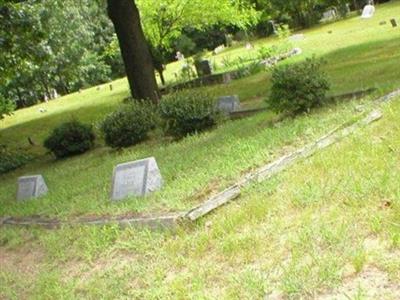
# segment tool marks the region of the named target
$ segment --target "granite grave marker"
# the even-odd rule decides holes
[[[131,196],[144,196],[161,188],[163,183],[161,175],[154,156],[146,159],[120,164],[114,167],[111,197],[112,200],[119,200]]]
[[[233,95],[231,96],[223,96],[219,98],[218,99],[217,106],[217,110],[228,114],[235,111],[239,110],[240,106],[240,101],[238,96],[237,95]]]
[[[46,194],[48,191],[46,184],[42,175],[34,175],[32,176],[26,176],[20,177],[18,178],[18,182],[17,199],[18,201],[30,199],[39,197]]]

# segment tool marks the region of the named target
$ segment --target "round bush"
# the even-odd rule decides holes
[[[74,155],[83,153],[90,149],[94,146],[95,135],[91,126],[83,124],[77,121],[71,121],[62,124],[58,127],[54,129],[50,136],[44,141],[44,146],[52,152],[57,158],[61,158]]]
[[[162,100],[160,104],[160,115],[164,122],[165,130],[169,133],[176,137],[182,137],[192,133],[199,132],[215,125],[216,124],[220,114],[215,109],[215,100],[211,95],[203,91],[186,90],[184,91],[176,92],[166,96]]]
[[[272,87],[270,96],[267,102],[270,108],[276,112],[287,112],[295,114],[308,111],[313,107],[320,105],[326,100],[326,93],[329,89],[329,84],[325,74],[321,70],[322,61],[312,58],[303,62],[292,65],[280,66],[274,68],[272,75]]]
[[[128,147],[142,141],[147,138],[148,132],[155,127],[156,119],[155,110],[153,104],[148,101],[144,102],[133,101],[123,105],[116,111],[107,116],[101,124],[101,129],[103,133],[106,144],[114,148]]]

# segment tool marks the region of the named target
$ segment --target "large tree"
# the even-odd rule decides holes
[[[131,92],[133,98],[138,99],[148,99],[158,103],[159,97],[159,93],[155,76],[153,63],[149,47],[146,40],[141,26],[140,15],[134,0],[108,0],[108,14],[114,25],[123,58]]]

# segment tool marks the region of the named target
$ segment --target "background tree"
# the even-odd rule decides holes
[[[173,51],[174,41],[182,36],[184,29],[191,28],[203,31],[208,29],[217,24],[221,27],[225,25],[234,25],[244,29],[257,22],[258,13],[246,1],[238,0],[221,0],[217,1],[213,0],[137,0],[137,5],[141,13],[144,31],[149,42],[151,44],[152,52],[155,58],[157,70],[163,80],[163,70],[162,65],[168,62]]]

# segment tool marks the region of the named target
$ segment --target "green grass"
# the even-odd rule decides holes
[[[383,107],[383,119],[289,169],[268,181],[245,188],[240,198],[193,225],[179,228],[177,232],[153,232],[131,228],[123,230],[113,226],[97,227],[82,226],[51,231],[35,228],[0,228],[0,299],[263,299],[266,294],[292,299],[313,299],[319,296],[331,299],[337,294],[352,299],[398,299],[400,272],[400,97]],[[185,209],[201,201],[204,197],[229,185],[245,172],[305,144],[343,123],[360,116],[359,104],[367,111],[373,107],[370,98],[335,103],[294,119],[272,122],[277,117],[268,111],[246,119],[224,123],[214,130],[174,142],[155,134],[154,139],[122,151],[113,151],[103,146],[101,139],[93,152],[65,160],[55,161],[39,146],[27,149],[38,157],[36,161],[23,168],[0,177],[0,215],[49,215],[70,218],[77,215],[164,211]],[[299,43],[306,54],[284,63],[290,63],[314,53],[327,59],[326,69],[332,82],[332,94],[372,87],[380,89],[374,97],[400,86],[400,31],[377,23],[400,12],[400,1],[378,6],[376,17],[367,21],[354,18],[304,31],[306,39]],[[112,92],[105,86],[98,92],[95,87],[40,106],[49,109],[46,114],[39,114],[38,106],[18,111],[1,123],[0,139],[14,148],[26,148],[28,135],[39,144],[54,126],[72,117],[93,123],[98,122],[128,94],[126,80],[118,80]],[[155,155],[167,185],[159,192],[144,199],[129,199],[120,203],[109,203],[112,168],[118,163],[141,158]],[[258,105],[269,92],[269,72],[235,81],[226,86],[216,86],[209,89],[216,94],[238,93],[247,106]],[[49,196],[26,203],[15,203],[16,180],[19,175],[42,173],[50,188]],[[242,55],[243,49],[237,48],[219,55]],[[269,38],[258,43],[272,43]]]

